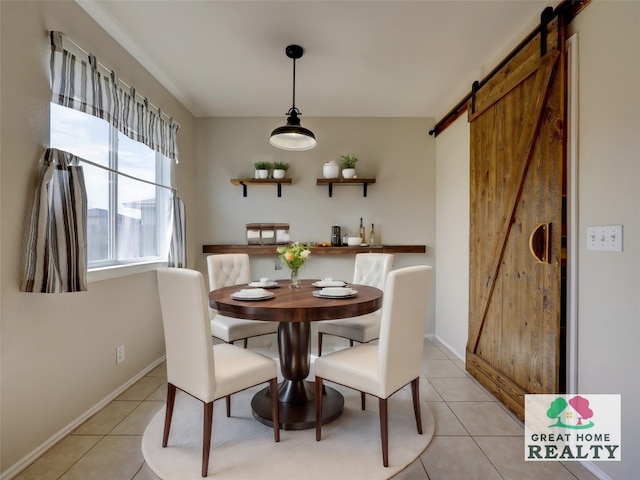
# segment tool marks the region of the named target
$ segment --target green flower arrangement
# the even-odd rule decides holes
[[[299,270],[304,264],[306,260],[311,253],[312,252],[299,242],[295,242],[288,246],[277,247],[277,252],[285,265],[293,272],[298,272]]]
[[[299,282],[298,277],[299,271],[311,253],[311,251],[305,247],[301,242],[295,242],[287,246],[282,246],[277,248],[277,252],[281,260],[291,271],[291,281],[290,288],[299,288]]]

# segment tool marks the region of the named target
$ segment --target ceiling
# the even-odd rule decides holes
[[[550,3],[542,0],[371,1],[367,0],[227,1],[152,0],[134,1],[76,0],[78,4],[145,67],[196,117],[223,116],[284,116],[292,103],[292,60],[285,55],[286,45],[299,43],[305,50],[303,57],[296,61],[296,105],[305,116],[441,117],[469,92],[473,81],[481,79],[539,23],[540,13]]]

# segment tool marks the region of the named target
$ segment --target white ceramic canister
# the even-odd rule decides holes
[[[336,161],[332,161],[325,163],[323,166],[323,177],[326,178],[335,178],[339,177],[340,172],[340,168]]]

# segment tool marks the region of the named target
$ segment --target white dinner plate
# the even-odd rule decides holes
[[[264,283],[258,281],[254,281],[249,283],[248,286],[255,287],[257,287],[265,289],[278,288],[279,286],[276,281],[271,281]]]
[[[233,294],[231,294],[231,298],[235,300],[246,301],[256,301],[270,299],[274,297],[274,296],[275,295],[271,294],[260,296],[244,296]]]
[[[234,300],[245,300],[249,301],[256,300],[263,300],[271,298],[275,295],[274,294],[265,290],[261,289],[244,289],[235,292],[230,295]]]
[[[348,284],[347,283],[343,281],[339,280],[333,280],[329,281],[325,280],[320,280],[322,281],[317,281],[313,283],[312,282],[312,286],[321,288],[324,287],[343,287]]]
[[[357,290],[350,289],[350,291],[342,294],[335,294],[324,292],[321,290],[313,292],[313,295],[320,298],[340,299],[343,298],[351,298],[356,296],[358,292]]]

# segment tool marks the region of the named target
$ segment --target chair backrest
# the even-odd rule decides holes
[[[251,280],[249,254],[216,254],[207,257],[207,261],[210,291],[223,287],[249,283]]]
[[[432,278],[432,266],[413,266],[398,269],[389,273],[386,287],[385,300],[382,307],[380,333],[378,344],[379,353],[378,362],[378,371],[380,382],[388,396],[420,375],[427,310]]]
[[[394,254],[374,253],[360,253],[355,256],[355,262],[353,283],[375,287],[384,291],[388,274],[391,270],[394,257]]]
[[[167,381],[206,403],[215,400],[215,370],[207,296],[203,277],[200,272],[181,268],[165,268],[157,270],[158,287],[163,321],[166,351]]]

